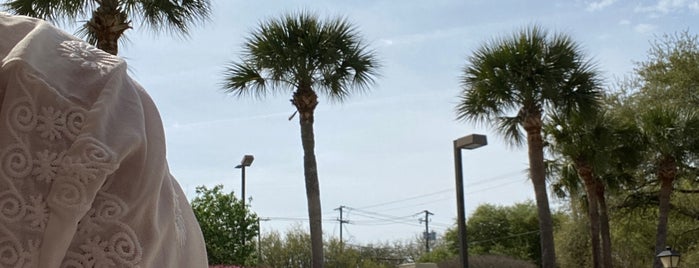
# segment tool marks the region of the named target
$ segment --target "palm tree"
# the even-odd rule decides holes
[[[72,23],[92,11],[92,15],[79,32],[86,37],[88,42],[109,53],[114,55],[118,54],[118,43],[125,30],[132,28],[130,17],[134,17],[156,32],[163,30],[186,35],[191,24],[208,19],[210,12],[209,0],[156,1],[140,0],[125,1],[121,0],[11,0],[4,4],[5,8],[19,15],[25,15],[50,20],[66,20]]]
[[[590,63],[584,60],[580,49],[568,36],[561,34],[550,35],[539,27],[535,26],[524,30],[509,38],[498,39],[481,47],[471,56],[462,76],[463,91],[460,102],[457,106],[457,119],[490,125],[509,142],[514,145],[522,145],[525,132],[528,149],[530,178],[533,184],[537,203],[542,246],[542,266],[546,268],[555,268],[555,253],[553,235],[553,225],[546,187],[546,174],[544,162],[542,127],[547,114],[553,111],[559,111],[563,115],[578,113],[589,114],[599,106],[600,91],[596,71]]]
[[[593,267],[612,267],[612,253],[608,209],[606,199],[606,191],[607,185],[614,186],[622,185],[628,177],[626,171],[637,166],[640,158],[639,153],[640,136],[635,125],[626,123],[613,117],[604,110],[592,115],[579,116],[575,115],[564,117],[554,114],[544,128],[544,132],[552,138],[549,148],[553,154],[559,156],[559,165],[563,166],[558,173],[558,180],[557,185],[563,185],[572,197],[583,187],[587,205],[592,249]]]
[[[323,255],[320,194],[316,159],[314,151],[315,143],[313,126],[315,109],[318,103],[318,93],[325,95],[333,100],[341,101],[355,90],[365,90],[372,84],[378,67],[376,56],[363,43],[356,29],[346,19],[319,20],[316,15],[303,12],[298,14],[288,14],[278,19],[272,19],[261,24],[258,29],[251,34],[244,46],[243,56],[240,62],[233,63],[227,68],[225,89],[230,93],[240,96],[245,95],[262,95],[273,92],[285,92],[292,93],[291,103],[298,111],[304,157],[304,170],[312,246],[312,267],[323,267]]]
[[[647,157],[651,173],[655,175],[660,186],[658,194],[659,207],[655,249],[656,253],[661,251],[667,246],[668,224],[668,218],[671,207],[670,201],[675,182],[684,171],[691,169],[699,151],[699,137],[695,134],[699,132],[699,115],[692,111],[670,107],[646,107],[636,116],[636,121],[647,143]],[[657,259],[654,267],[662,267]]]

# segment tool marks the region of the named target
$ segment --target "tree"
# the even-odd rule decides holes
[[[457,119],[483,123],[492,127],[509,142],[514,145],[521,145],[524,141],[525,132],[528,149],[530,178],[534,187],[541,234],[542,264],[544,268],[555,268],[555,254],[553,234],[553,225],[546,187],[546,172],[544,162],[542,127],[547,114],[557,111],[566,116],[572,114],[589,114],[598,107],[600,95],[597,74],[591,63],[585,60],[578,46],[568,36],[561,34],[550,35],[536,25],[509,38],[499,39],[484,45],[475,51],[470,57],[461,77],[463,90],[457,109]]]
[[[311,267],[311,250],[310,243],[311,239],[309,233],[302,230],[300,225],[287,231],[284,236],[275,231],[265,234],[261,239],[260,246],[262,258],[262,262],[269,267]]]
[[[532,262],[541,263],[540,238],[539,226],[537,216],[537,208],[532,201],[518,203],[508,206],[500,206],[489,204],[479,205],[467,221],[469,233],[469,253],[476,255],[501,255]],[[454,256],[458,256],[458,239],[456,228],[449,228],[444,235],[446,247]]]
[[[63,19],[74,22],[92,11],[92,15],[79,32],[86,37],[88,42],[113,55],[118,55],[118,43],[124,32],[132,27],[132,22],[130,18],[135,18],[147,27],[156,32],[163,30],[186,35],[191,24],[209,19],[210,11],[210,5],[209,0],[159,1],[137,0],[133,1],[115,0],[11,0],[4,4],[5,8],[17,14],[24,15],[50,20],[58,20]]]
[[[695,163],[699,147],[699,137],[695,134],[699,132],[699,116],[692,112],[679,110],[667,107],[656,107],[641,112],[637,119],[639,126],[648,142],[647,153],[649,172],[655,175],[660,185],[658,193],[658,220],[655,249],[657,253],[661,251],[667,246],[668,225],[668,218],[671,207],[670,201],[675,182]],[[655,267],[660,267],[658,262]]]
[[[271,92],[292,92],[291,102],[298,112],[304,157],[304,172],[309,216],[313,263],[314,268],[323,266],[323,249],[321,207],[313,125],[315,108],[318,104],[318,94],[327,95],[331,100],[342,101],[355,90],[367,89],[373,82],[378,66],[376,56],[363,43],[356,29],[345,19],[319,20],[316,15],[303,12],[296,14],[290,14],[262,23],[246,42],[241,62],[232,63],[227,69],[224,86],[228,92],[238,96],[249,95],[261,96]]]
[[[235,197],[234,193],[224,194],[222,185],[217,185],[210,189],[203,186],[196,187],[196,196],[191,202],[194,213],[198,221],[205,239],[209,264],[224,264],[247,265],[252,264],[256,261],[255,254],[255,242],[259,228],[256,214],[250,211],[248,207],[243,204],[242,200]]]
[[[638,151],[640,135],[634,124],[629,124],[615,118],[606,111],[601,111],[591,116],[580,117],[575,115],[566,117],[553,114],[550,121],[544,127],[544,133],[552,139],[548,147],[554,156],[558,156],[556,174],[558,179],[553,185],[560,185],[565,193],[558,195],[584,196],[589,224],[589,233],[592,252],[592,267],[612,267],[612,253],[608,209],[606,199],[606,191],[607,185],[615,187],[629,177],[625,172],[629,169],[637,167],[640,157]],[[579,188],[584,188],[584,194],[580,192]]]
[[[638,64],[636,72],[640,80],[640,88],[625,101],[635,112],[632,118],[639,127],[647,142],[645,154],[646,170],[642,177],[652,181],[654,176],[659,185],[658,198],[658,222],[655,247],[656,253],[662,251],[666,245],[668,225],[668,217],[671,207],[670,201],[674,186],[679,179],[685,177],[696,179],[695,169],[699,157],[699,138],[696,134],[699,129],[699,110],[697,106],[699,102],[699,55],[699,44],[697,37],[686,32],[675,35],[667,35],[651,44],[648,60]],[[661,267],[660,261],[655,261],[655,267]]]

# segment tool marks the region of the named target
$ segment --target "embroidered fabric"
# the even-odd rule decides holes
[[[168,172],[162,124],[154,104],[144,90],[127,76],[125,62],[63,32],[40,20],[0,13],[0,58],[2,62],[0,69],[0,267],[42,268],[133,267],[207,267],[205,247],[201,231],[180,187]]]

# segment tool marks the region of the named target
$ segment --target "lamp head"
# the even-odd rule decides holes
[[[454,147],[460,149],[474,149],[487,145],[487,138],[485,135],[477,134],[472,134],[460,138],[456,140],[454,140]]]
[[[250,166],[254,160],[254,156],[252,155],[244,155],[243,159],[241,161],[240,165],[238,165],[234,168],[239,168],[246,167]]]

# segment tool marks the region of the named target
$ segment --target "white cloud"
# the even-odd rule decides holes
[[[586,9],[586,10],[591,12],[603,9],[609,6],[615,2],[617,1],[615,0],[600,0],[602,1],[594,2],[590,3]]]
[[[690,9],[696,12],[699,11],[699,2],[695,2],[697,1],[690,3],[689,6]]]
[[[653,32],[657,27],[656,25],[648,24],[639,24],[634,27],[634,29],[635,31],[642,34],[647,34]]]
[[[632,23],[628,20],[624,19],[625,20],[620,20],[619,23],[619,25],[629,25]]]
[[[699,11],[699,2],[695,1],[679,0],[658,0],[655,4],[649,5],[642,5],[637,7],[634,11],[641,13],[650,13],[655,15],[660,14],[667,14],[673,12],[680,11],[686,9],[690,9],[694,11]]]

